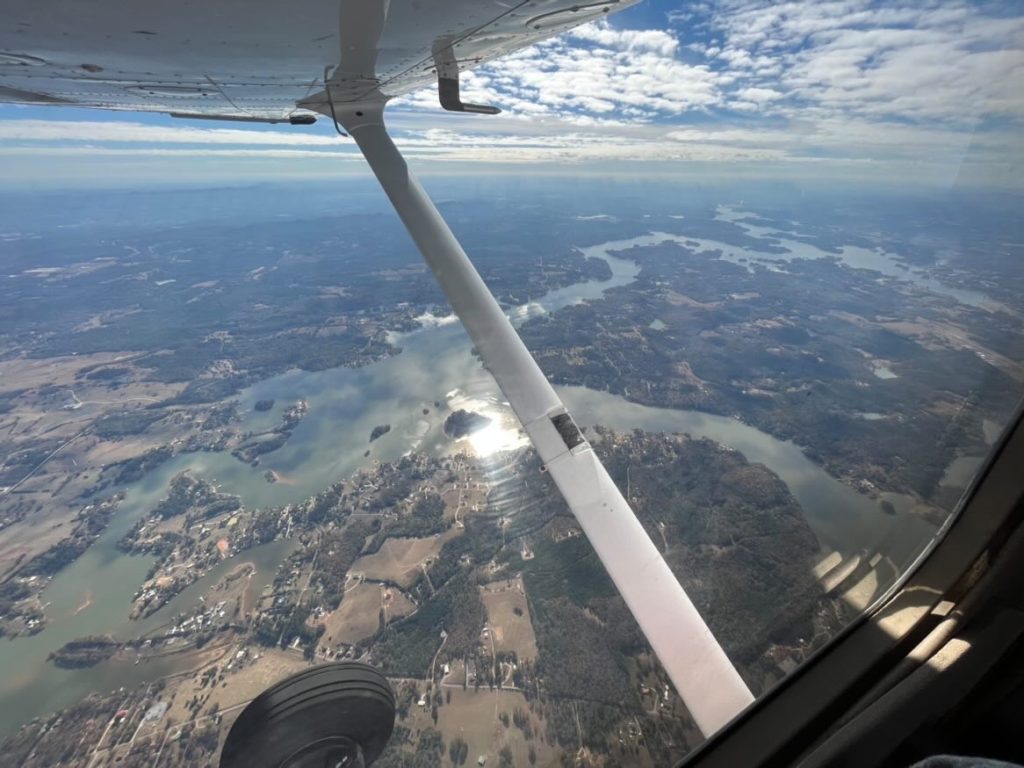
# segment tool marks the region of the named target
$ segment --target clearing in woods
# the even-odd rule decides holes
[[[446,541],[457,533],[450,529],[437,537],[415,538],[387,538],[376,553],[359,558],[351,567],[350,573],[361,573],[368,579],[393,582],[404,587],[411,586],[422,573],[422,566],[428,558],[434,558]]]
[[[390,622],[415,610],[415,605],[397,589],[364,582],[346,591],[340,607],[322,619],[325,626],[324,642],[329,645],[341,643],[352,645],[372,635],[378,629],[380,610],[386,606],[387,621]]]
[[[535,635],[521,578],[493,582],[481,588],[481,597],[487,610],[489,626],[493,635],[495,652],[508,651],[515,652],[519,660],[534,661],[538,655]]]
[[[528,750],[532,743],[537,757],[536,765],[550,765],[558,756],[556,749],[539,738],[544,731],[543,723],[530,711],[524,696],[520,692],[483,689],[479,691],[445,688],[445,698],[450,690],[451,700],[439,707],[437,725],[447,746],[455,737],[461,737],[470,746],[466,766],[475,765],[480,756],[486,756],[486,765],[492,766],[497,764],[498,753],[503,746],[509,746],[514,756],[513,765],[529,767]],[[532,739],[526,739],[524,732],[512,723],[512,714],[517,708],[529,714]],[[510,725],[505,727],[498,716],[506,712]],[[444,764],[449,764],[446,753]]]

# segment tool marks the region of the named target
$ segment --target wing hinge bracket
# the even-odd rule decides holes
[[[495,115],[501,112],[497,107],[462,102],[460,92],[460,71],[451,42],[441,37],[435,44],[433,48],[433,57],[438,79],[438,95],[441,106],[448,111]]]

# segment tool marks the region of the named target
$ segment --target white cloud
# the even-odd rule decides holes
[[[672,34],[664,30],[617,30],[605,24],[589,24],[572,31],[569,36],[577,39],[589,41],[611,49],[653,53],[666,58],[674,57],[678,49],[680,43]]]
[[[748,101],[759,105],[768,103],[784,98],[782,93],[772,88],[758,87],[748,87],[736,90],[736,96],[743,101]]]
[[[500,106],[505,112],[494,119],[441,113],[434,88],[412,93],[389,108],[389,120],[404,151],[414,160],[431,164],[642,164],[647,171],[696,163],[801,165],[818,167],[823,175],[856,166],[899,177],[907,168],[936,167],[944,178],[965,162],[1004,168],[1024,158],[1021,125],[1024,109],[1024,15],[1008,6],[998,16],[985,13],[988,7],[952,2],[898,0],[881,8],[868,0],[828,0],[814,3],[724,0],[686,5],[685,12],[670,14],[671,29],[619,29],[613,21],[587,25],[463,75],[464,100]],[[167,157],[280,158],[357,157],[353,145],[325,132],[288,128],[265,130],[183,125],[150,125],[135,121],[88,121],[0,120],[4,155],[39,156],[61,152],[96,157],[115,152]]]
[[[669,17],[676,26],[669,30],[628,30],[600,21],[508,57],[466,76],[467,99],[503,106],[510,118],[559,120],[577,128],[696,122],[713,117],[724,127],[762,117],[761,146],[773,146],[773,131],[801,123],[795,134],[821,143],[804,147],[836,157],[864,157],[871,148],[927,160],[920,150],[993,143],[984,137],[986,120],[1024,121],[1024,14],[986,15],[985,6],[905,0],[880,7],[868,0],[829,0],[817,3],[723,0],[714,4],[696,3]],[[404,100],[405,107],[437,109],[434,94],[427,90]],[[1013,130],[992,133],[1008,154],[1021,152]],[[857,124],[857,132],[836,130],[836,122],[846,120]]]
[[[336,136],[280,130],[251,130],[227,128],[199,128],[188,124],[163,126],[145,124],[133,121],[83,121],[24,119],[0,120],[0,141],[59,142],[101,141],[108,143],[126,142],[131,143],[209,144],[299,146],[336,146],[339,142]]]
[[[784,94],[784,99],[774,99],[776,111],[783,116],[796,116],[811,107],[828,113],[923,121],[941,120],[956,124],[1006,116],[1024,120],[1024,92],[1019,85],[1024,77],[1024,16],[1005,13],[986,15],[984,6],[961,3],[898,2],[879,7],[867,0],[841,0],[817,3],[736,2],[725,0],[708,17],[708,24],[722,33],[725,43],[719,58],[727,60],[734,70],[751,70],[751,63],[764,62],[764,67],[737,83],[742,87],[733,94],[742,99],[742,88],[770,88]]]
[[[546,115],[571,120],[612,116],[620,120],[641,121],[664,115],[679,115],[695,109],[704,109],[722,103],[720,76],[707,65],[686,63],[679,58],[679,40],[665,30],[620,30],[602,22],[582,26],[562,37],[532,46],[464,76],[465,100],[497,104],[513,115]],[[436,97],[429,88],[400,100],[402,107],[436,107]]]

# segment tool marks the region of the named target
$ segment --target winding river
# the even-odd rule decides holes
[[[0,735],[7,734],[32,717],[67,706],[93,690],[104,691],[136,685],[178,671],[184,662],[173,657],[141,663],[107,662],[88,669],[62,670],[46,662],[47,655],[74,637],[110,633],[127,639],[167,621],[177,610],[188,606],[227,569],[243,561],[256,564],[256,588],[268,583],[292,542],[274,542],[231,558],[146,621],[133,623],[127,616],[131,598],[153,562],[151,557],[127,556],[117,550],[116,541],[165,494],[169,480],[184,468],[215,482],[222,491],[239,495],[247,507],[297,502],[375,460],[392,460],[411,450],[442,452],[451,449],[440,428],[448,409],[434,404],[469,407],[496,417],[487,445],[497,450],[524,442],[492,379],[480,365],[461,326],[450,318],[426,317],[422,329],[394,337],[403,353],[362,368],[314,372],[292,371],[258,383],[240,394],[240,411],[246,415],[243,429],[266,429],[299,397],[307,399],[311,410],[284,447],[266,457],[259,469],[250,467],[226,453],[180,454],[123,489],[127,495],[109,528],[82,557],[58,574],[43,593],[49,624],[40,635],[0,643]],[[561,387],[560,393],[581,424],[687,433],[716,440],[771,468],[785,481],[801,504],[825,551],[847,553],[881,550],[897,565],[908,564],[930,538],[930,529],[900,508],[896,516],[884,514],[877,503],[836,480],[806,458],[797,445],[777,439],[735,419],[694,412],[645,407],[611,394],[579,387]],[[587,256],[606,260],[612,271],[611,280],[592,280],[555,290],[512,312],[514,322],[600,296],[607,290],[633,281],[640,270],[634,262],[612,255],[615,251],[657,243],[674,236],[647,235],[581,249]],[[369,434],[375,425],[391,423],[391,431],[369,445]],[[270,397],[276,401],[272,412],[255,413],[253,403]],[[280,475],[280,481],[270,485],[263,476],[268,467]]]

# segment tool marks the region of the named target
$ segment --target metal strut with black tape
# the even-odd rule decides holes
[[[438,78],[438,95],[441,106],[448,111],[495,115],[501,112],[499,108],[491,106],[465,103],[461,100],[460,87],[460,70],[454,52],[453,41],[446,38],[439,38],[433,45],[432,53]]]

